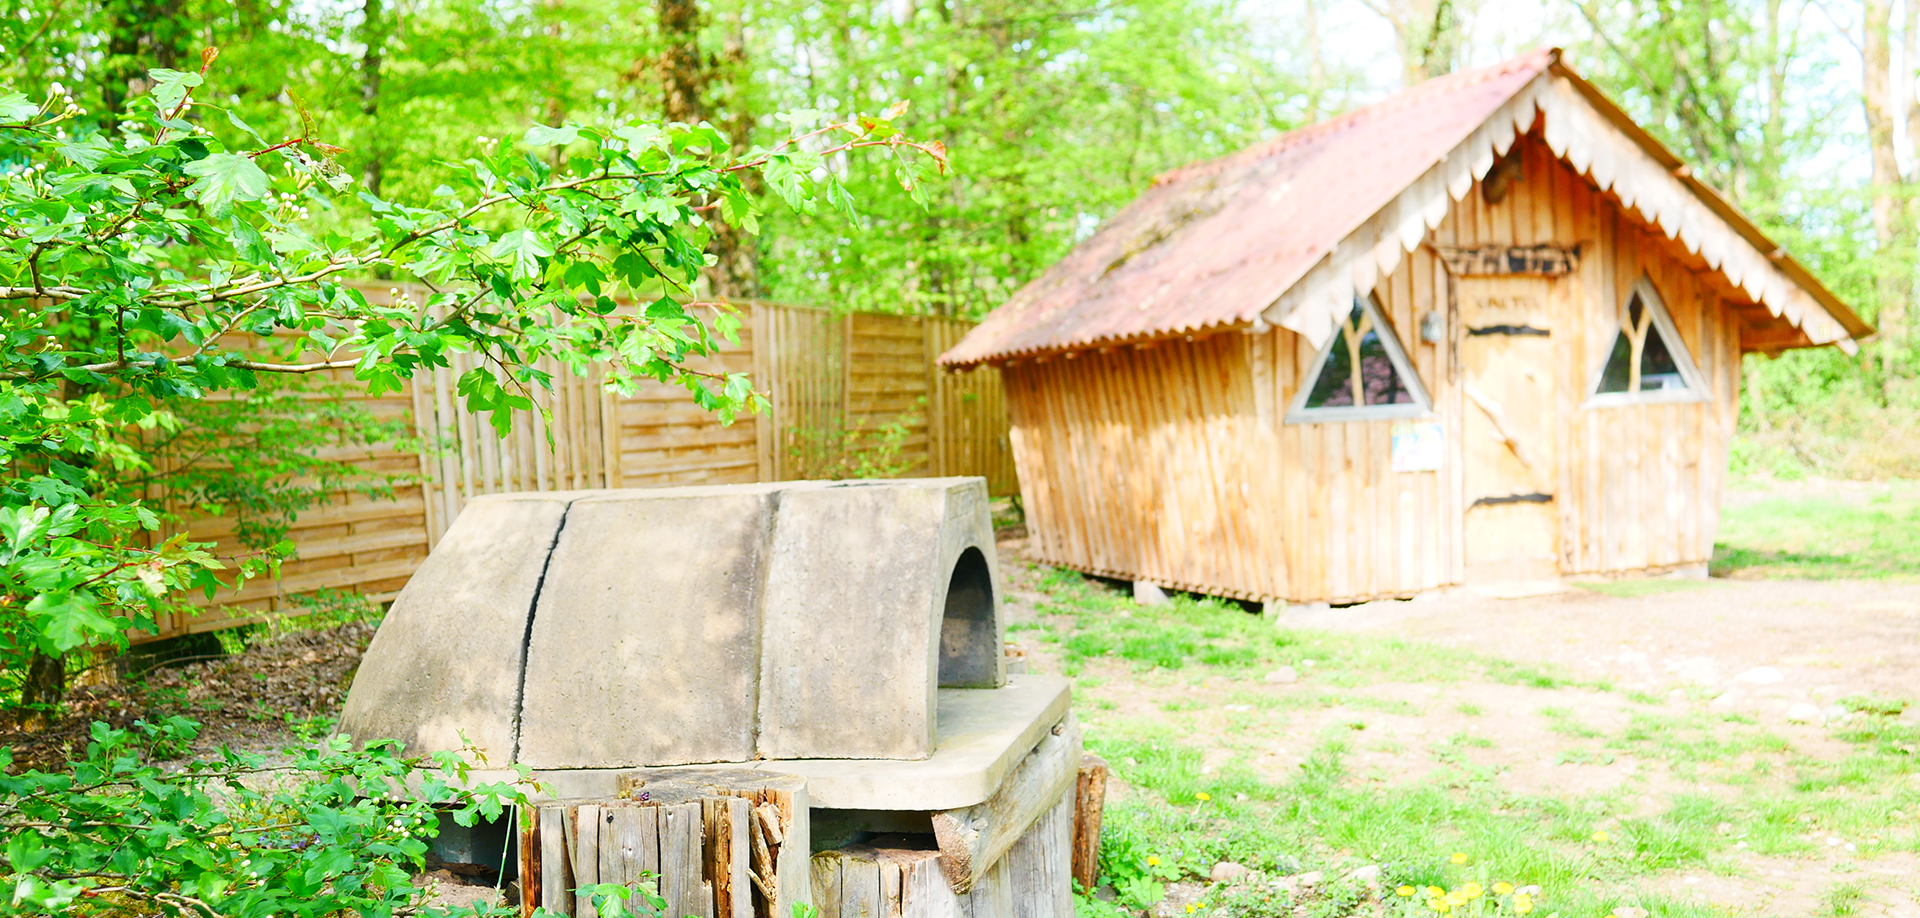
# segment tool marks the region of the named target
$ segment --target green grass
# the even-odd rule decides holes
[[[1802,495],[1783,493],[1741,506],[1729,506],[1724,510],[1712,565],[1713,576],[1772,579],[1920,579],[1920,487],[1909,481],[1874,485],[1871,494],[1810,492]]]
[[[1050,645],[1074,679],[1091,749],[1106,757],[1125,792],[1110,802],[1101,855],[1145,891],[1163,881],[1143,865],[1153,856],[1171,876],[1205,877],[1216,861],[1231,860],[1265,871],[1324,870],[1330,878],[1363,863],[1382,864],[1388,884],[1443,885],[1500,880],[1543,886],[1543,914],[1600,915],[1629,904],[1663,916],[1719,915],[1704,902],[1660,896],[1643,885],[1651,874],[1682,869],[1737,874],[1744,856],[1832,857],[1829,835],[1857,845],[1848,858],[1920,850],[1920,725],[1901,719],[1907,699],[1863,696],[1842,701],[1856,715],[1832,731],[1847,753],[1813,759],[1752,717],[1708,712],[1705,694],[1675,701],[1660,694],[1625,692],[1627,724],[1603,729],[1579,715],[1580,699],[1611,687],[1582,682],[1552,668],[1391,638],[1276,628],[1231,602],[1180,596],[1164,607],[1137,607],[1127,595],[1067,571],[1042,572],[1040,620],[1021,637]],[[1557,762],[1613,768],[1625,758],[1675,792],[1652,790],[1637,778],[1608,791],[1517,794],[1502,784],[1504,766],[1484,764],[1505,752],[1488,736],[1456,730],[1397,740],[1368,726],[1365,715],[1490,718],[1481,707],[1441,695],[1425,706],[1373,692],[1382,683],[1460,684],[1503,683],[1541,692],[1539,741]],[[1304,757],[1282,774],[1253,767],[1267,745],[1310,728]],[[1838,886],[1825,903],[1836,916],[1862,905],[1859,897]],[[1401,760],[1423,760],[1427,767],[1399,775],[1374,763],[1382,752]],[[1296,668],[1295,684],[1267,684],[1265,676],[1282,664]],[[1126,691],[1151,702],[1141,715],[1121,714]],[[1296,904],[1310,912],[1343,907],[1335,897]],[[1348,763],[1362,752],[1375,757],[1364,770]],[[1088,904],[1086,914],[1120,914]]]

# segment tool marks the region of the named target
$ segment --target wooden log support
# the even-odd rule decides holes
[[[578,918],[594,914],[591,898],[577,890],[596,883],[619,884],[661,897],[673,918],[789,918],[796,904],[811,901],[807,872],[810,840],[805,782],[801,778],[742,769],[680,770],[623,773],[618,780],[620,796],[605,799],[553,801],[528,808],[520,817],[521,913],[528,916],[537,906]]]
[[[1017,765],[991,797],[976,806],[934,813],[931,819],[941,855],[941,866],[954,892],[965,895],[1029,827],[1075,787],[1081,760],[1081,738],[1077,721],[1070,713]]]
[[[1075,812],[1073,824],[1072,880],[1090,895],[1099,883],[1098,867],[1098,853],[1108,767],[1106,761],[1097,755],[1085,754],[1079,769],[1075,800]]]

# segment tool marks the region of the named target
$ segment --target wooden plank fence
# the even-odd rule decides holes
[[[736,483],[830,477],[984,476],[995,496],[1017,493],[1003,389],[995,369],[947,374],[933,360],[966,333],[972,322],[934,317],[836,313],[823,309],[763,303],[739,304],[743,320],[738,342],[695,364],[703,369],[749,372],[773,411],[724,426],[681,388],[649,381],[628,397],[607,393],[596,378],[581,378],[549,365],[556,387],[535,397],[552,421],[535,411],[518,412],[509,438],[496,437],[485,414],[464,411],[453,385],[471,357],[413,381],[405,391],[361,402],[376,417],[407,419],[422,445],[415,450],[387,446],[349,458],[362,467],[410,476],[386,498],[347,493],[301,516],[288,534],[300,549],[277,582],[253,582],[199,615],[173,617],[145,640],[219,629],[302,608],[301,597],[320,591],[351,592],[384,602],[397,593],[471,497],[514,491]],[[186,529],[194,539],[215,542],[223,552],[237,550],[230,519],[192,516]],[[389,288],[364,289],[370,301],[386,300]]]

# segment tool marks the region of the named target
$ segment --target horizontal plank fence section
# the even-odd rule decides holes
[[[199,615],[169,617],[148,640],[214,630],[303,609],[318,590],[357,593],[377,602],[392,599],[471,498],[501,492],[738,483],[816,478],[983,475],[993,495],[1017,494],[1002,385],[995,369],[948,374],[933,361],[972,327],[968,321],[930,317],[840,313],[813,308],[751,302],[737,306],[742,320],[737,342],[724,342],[715,354],[692,363],[700,369],[748,373],[771,404],[770,414],[743,416],[730,425],[697,406],[684,388],[649,381],[629,396],[608,393],[597,376],[578,378],[559,366],[540,366],[556,380],[552,390],[534,394],[540,410],[516,412],[511,435],[497,437],[486,413],[468,412],[456,391],[456,379],[473,364],[469,354],[378,399],[348,395],[373,417],[410,423],[418,442],[410,447],[384,446],[348,458],[363,468],[406,477],[383,496],[347,492],[300,516],[287,536],[299,547],[278,581],[255,581]],[[239,551],[230,519],[184,513],[190,538],[215,543],[222,554]],[[385,287],[362,289],[370,301],[385,301],[394,294]],[[394,288],[421,302],[425,290]]]

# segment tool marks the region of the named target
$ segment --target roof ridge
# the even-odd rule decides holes
[[[1402,110],[1433,95],[1491,81],[1515,72],[1530,69],[1545,70],[1559,50],[1548,46],[1486,67],[1438,76],[1395,92],[1377,102],[1324,121],[1294,129],[1265,142],[1222,156],[1170,169],[1155,177],[1151,184],[1155,187],[1216,172],[1233,165],[1264,159],[1293,148],[1355,127],[1374,118]]]

